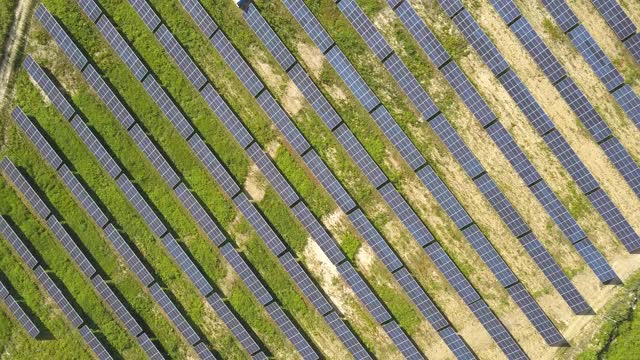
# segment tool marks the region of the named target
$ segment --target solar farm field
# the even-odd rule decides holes
[[[631,358],[638,325],[634,310],[640,283],[640,6],[631,0],[319,0],[34,0],[18,2],[12,33],[2,65],[0,175],[0,356],[8,358],[193,359],[476,359]]]

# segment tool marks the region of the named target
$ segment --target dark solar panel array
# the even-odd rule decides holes
[[[287,205],[291,206],[300,199],[295,191],[263,151],[257,143],[254,143],[246,149],[247,153],[264,175]]]
[[[439,1],[439,2],[441,6],[449,17],[453,17],[455,15],[461,10],[463,9],[463,5],[461,1],[459,0],[441,0],[443,1]]]
[[[5,285],[0,280],[0,299],[5,299],[9,294],[9,292]]]
[[[201,342],[194,346],[194,348],[200,359],[205,360],[211,360],[216,359],[212,352],[211,351],[205,343]]]
[[[640,169],[637,164],[626,149],[625,149],[617,138],[611,137],[600,144],[604,152],[619,171],[635,193],[640,197]]]
[[[78,0],[78,3],[83,10],[84,13],[94,22],[96,22],[102,13],[102,12],[97,4],[94,0]]]
[[[333,310],[327,299],[320,291],[315,284],[297,261],[296,261],[291,253],[288,252],[280,256],[279,260],[285,269],[291,276],[298,285],[303,293],[310,301],[322,316]]]
[[[127,177],[126,175],[122,174],[116,181],[122,191],[134,207],[142,217],[153,232],[155,234],[159,237],[163,236],[168,231],[162,221],[133,184]]]
[[[584,239],[574,244],[577,251],[594,270],[594,272],[602,283],[618,283],[619,279],[615,272],[608,263],[605,258],[589,239]]]
[[[484,169],[475,156],[467,146],[444,116],[441,114],[432,119],[429,123],[435,132],[460,164],[467,174],[472,179],[485,172]]]
[[[105,170],[114,180],[122,171],[113,158],[80,117],[78,114],[71,120],[71,124],[74,129],[83,142],[88,148]]]
[[[544,136],[543,138],[552,151],[568,172],[578,186],[584,193],[588,193],[598,188],[599,186],[596,180],[590,172],[577,156],[563,136],[557,131],[553,131]]]
[[[530,186],[530,189],[543,206],[547,212],[552,218],[556,224],[558,224],[563,231],[566,237],[573,243],[583,239],[587,236],[577,223],[573,219],[567,209],[563,205],[545,182],[539,182]]]
[[[371,113],[371,115],[385,135],[402,156],[412,169],[415,170],[426,163],[426,161],[422,155],[400,127],[395,121],[391,115],[384,106],[380,106],[375,111]]]
[[[104,360],[108,359],[112,359],[111,355],[108,352],[104,346],[97,338],[93,333],[91,329],[87,325],[83,325],[79,330],[82,337],[99,359]]]
[[[452,327],[446,327],[438,332],[443,339],[443,340],[452,351],[456,358],[460,360],[467,360],[476,359],[476,357],[459,335]]]
[[[574,13],[571,10],[564,0],[542,0],[543,4],[554,18],[562,30],[565,33],[578,24],[578,20]]]
[[[254,354],[261,350],[259,346],[243,326],[234,314],[223,301],[218,294],[214,293],[207,298],[208,302],[216,312],[221,319],[227,326],[239,341],[245,350],[246,349],[250,354]]]
[[[287,249],[280,239],[256,208],[248,199],[246,195],[242,193],[235,197],[233,201],[243,215],[249,222],[274,255],[278,256],[284,252]]]
[[[547,133],[555,127],[547,115],[537,101],[533,97],[525,85],[513,70],[509,70],[498,78],[501,83],[538,133],[542,136]]]
[[[113,225],[109,224],[105,229],[105,234],[115,248],[132,270],[133,272],[144,285],[147,286],[154,282],[154,278],[149,271],[129,245],[124,239]]]
[[[406,334],[402,330],[396,321],[391,321],[383,325],[383,328],[398,347],[403,356],[407,359],[425,359],[413,343]]]
[[[31,56],[27,55],[24,61],[23,66],[36,83],[40,86],[47,96],[66,120],[70,120],[75,111],[72,106],[53,82],[46,74],[42,68],[33,60]]]
[[[201,91],[202,96],[209,106],[216,114],[236,140],[243,148],[247,148],[254,140],[252,136],[238,118],[233,111],[220,96],[210,84],[207,84]]]
[[[323,53],[327,51],[334,43],[333,41],[324,28],[307,7],[302,0],[283,0],[283,2],[287,7],[293,16],[320,50]]]
[[[177,196],[182,203],[199,225],[202,230],[206,233],[208,237],[216,246],[220,246],[226,239],[225,235],[222,232],[211,217],[204,208],[182,182],[175,190]]]
[[[292,208],[293,211],[296,217],[301,223],[334,265],[342,263],[346,258],[344,254],[340,249],[333,238],[329,235],[303,202],[300,202]]]
[[[44,5],[40,4],[35,11],[36,18],[41,22],[43,26],[60,46],[63,51],[68,57],[71,62],[77,67],[82,70],[87,63],[87,60],[80,50],[57,21],[46,8]]]
[[[4,301],[6,305],[9,310],[20,324],[25,330],[32,338],[36,338],[40,333],[39,329],[20,306],[19,304],[12,295],[8,294],[8,292],[2,283],[0,283],[3,291],[0,291],[0,296]]]
[[[402,61],[398,55],[393,54],[384,60],[383,64],[399,85],[400,87],[418,110],[424,119],[428,119],[440,111],[438,109],[432,100],[427,94],[418,81]]]
[[[430,166],[427,165],[417,173],[418,176],[436,199],[441,206],[449,216],[456,224],[459,228],[463,228],[473,222],[467,213],[451,192],[444,183],[437,175]]]
[[[153,75],[149,75],[144,79],[143,84],[144,87],[154,101],[172,123],[182,137],[186,139],[195,132],[192,126],[184,116],[162,88]]]
[[[476,291],[448,255],[442,248],[439,243],[435,242],[425,248],[425,251],[454,289],[455,289],[466,304],[470,304],[481,298]]]
[[[49,227],[74,261],[88,278],[91,278],[96,272],[94,267],[86,256],[73,240],[67,231],[54,215],[52,215],[46,220]]]
[[[602,189],[599,189],[587,195],[587,197],[622,243],[629,252],[636,253],[640,250],[640,238],[638,235],[621,213],[613,204],[610,198]]]
[[[343,0],[338,3],[338,7],[351,23],[370,48],[379,59],[383,59],[392,53],[392,49],[386,41],[369,20],[360,7],[352,0]]]
[[[75,328],[78,328],[84,323],[80,316],[57,286],[41,266],[37,266],[34,271],[34,272],[40,283],[50,296],[58,305],[69,321]]]
[[[485,129],[494,142],[499,148],[527,186],[528,186],[543,179],[521,149],[516,143],[511,135],[504,127],[501,122],[497,121]]]
[[[337,266],[338,271],[360,299],[375,319],[380,323],[384,323],[392,318],[391,316],[379,299],[376,297],[371,289],[353,267],[350,262],[345,262]]]
[[[443,67],[441,69],[442,74],[453,88],[483,127],[488,125],[497,118],[496,116],[474,86],[462,71],[456,63],[452,61]]]
[[[310,148],[310,145],[299,130],[298,130],[289,117],[268,91],[265,91],[256,99],[264,111],[268,114],[270,118],[298,154],[304,154],[305,151]]]
[[[625,44],[627,48],[630,52],[636,61],[636,62],[640,63],[640,34],[637,33],[629,38],[625,41]]]
[[[329,129],[333,129],[343,121],[335,110],[309,77],[304,69],[299,64],[295,64],[287,73],[320,117],[325,123]]]
[[[206,77],[204,75],[175,38],[166,26],[162,24],[155,33],[156,37],[165,49],[171,56],[186,76],[196,89],[201,89],[207,81]]]
[[[466,9],[462,9],[453,19],[454,22],[463,34],[469,43],[473,46],[492,72],[497,75],[508,69],[509,66],[500,54],[495,46],[475,21]],[[441,4],[446,1],[440,1]]]
[[[336,45],[326,54],[326,58],[352,92],[358,99],[368,112],[371,112],[380,102],[377,97],[362,78],[360,76],[341,50]]]
[[[233,70],[254,97],[257,96],[264,87],[263,83],[258,78],[224,34],[220,31],[217,31],[211,39],[213,45],[226,62]]]
[[[58,171],[64,183],[78,200],[88,215],[102,228],[107,224],[109,220],[101,209],[77,178],[73,175],[72,171],[68,169],[66,165],[62,165]]]
[[[350,156],[374,187],[378,187],[388,182],[388,179],[384,173],[374,161],[362,145],[346,125],[343,124],[334,130],[334,134]]]
[[[510,24],[520,17],[522,15],[520,11],[513,1],[509,0],[491,0],[492,5],[507,24]]]
[[[86,69],[82,72],[86,80],[106,105],[107,107],[127,130],[135,122],[129,112],[111,89],[97,72],[92,65],[88,65]]]
[[[489,333],[509,359],[528,359],[528,357],[520,347],[513,339],[508,331],[495,315],[484,301],[481,299],[470,305],[471,310],[478,319],[482,322]]]
[[[143,21],[152,32],[157,28],[161,21],[155,12],[151,7],[146,0],[129,0],[129,2],[136,11],[139,14]]]
[[[20,257],[25,263],[31,269],[35,268],[38,264],[38,262],[34,256],[24,243],[18,236],[14,230],[8,222],[7,222],[3,216],[0,216],[0,232],[13,248]]]
[[[160,151],[139,126],[136,123],[129,131],[129,133],[136,144],[149,160],[166,182],[167,182],[172,189],[180,182],[180,179],[172,167],[160,152]]]
[[[166,294],[157,283],[154,283],[149,289],[152,296],[171,320],[177,327],[179,331],[192,346],[201,340],[199,336],[194,330],[184,317],[170,298]]]
[[[590,103],[584,94],[580,90],[571,78],[566,78],[556,85],[556,86],[561,95],[565,100],[574,112],[581,120],[596,142],[600,142],[613,134],[612,132]]]
[[[6,156],[2,161],[2,168],[7,176],[14,184],[23,195],[29,203],[42,218],[46,219],[51,212],[49,208],[45,204],[37,193],[33,189],[26,179],[9,159]]]
[[[136,336],[143,332],[141,327],[122,302],[104,280],[99,274],[91,279],[91,281],[99,294],[111,308],[132,336]]]
[[[240,192],[240,188],[206,144],[198,134],[194,134],[189,140],[189,144],[196,155],[208,170],[209,172],[226,193],[228,195],[233,198]]]
[[[321,159],[314,149],[304,154],[303,159],[309,168],[323,186],[329,193],[343,211],[347,213],[356,207],[356,203],[354,201],[335,177],[328,167]]]
[[[293,344],[304,360],[305,359],[319,359],[318,355],[305,338],[287,316],[277,303],[274,302],[264,307],[276,323],[283,331],[287,337]]]
[[[39,129],[34,126],[34,125],[20,107],[15,107],[12,112],[12,116],[18,124],[23,130],[48,163],[55,169],[58,169],[61,165],[63,163],[61,159],[41,133]]]
[[[142,80],[148,72],[147,68],[142,63],[138,57],[106,16],[102,16],[98,21],[96,25],[103,36],[109,43],[111,46],[133,73],[138,80]]]
[[[583,57],[602,81],[609,91],[612,91],[621,84],[624,83],[624,79],[602,50],[591,36],[584,26],[580,25],[568,33],[569,37]]]
[[[335,311],[326,315],[325,318],[328,324],[349,350],[355,359],[371,359],[371,357],[348,326],[344,322]]]
[[[165,359],[146,333],[144,333],[137,337],[137,340],[147,355],[151,360],[160,360]]]
[[[498,188],[494,181],[486,174],[474,180],[476,184],[488,200],[492,206],[501,217],[513,234],[518,237],[530,231],[530,229],[505,196]]]
[[[640,128],[640,99],[633,91],[630,85],[626,84],[620,88],[613,93],[614,97],[623,110],[625,112],[638,128]]]
[[[273,301],[274,299],[255,274],[240,255],[233,247],[233,246],[229,243],[219,248],[221,253],[234,269],[239,276],[245,283],[249,289],[263,306]]]
[[[276,60],[284,69],[289,69],[296,61],[292,55],[275,33],[262,17],[253,4],[249,4],[246,10],[243,12],[243,16],[249,25],[259,37],[263,43],[274,56]]]
[[[184,273],[186,273],[193,283],[203,296],[206,296],[214,290],[211,285],[187,254],[170,233],[169,233],[162,237],[162,242],[168,251]]]
[[[385,265],[389,271],[393,272],[404,266],[402,262],[391,248],[388,243],[384,240],[380,234],[373,226],[360,209],[356,209],[352,213],[348,214],[349,219],[354,225],[358,231],[371,247],[380,259]]]
[[[192,17],[196,23],[207,37],[210,38],[218,29],[217,24],[213,21],[209,15],[200,3],[199,0],[180,0],[182,5]]]
[[[439,330],[450,325],[448,321],[443,315],[419,284],[406,268],[404,268],[397,271],[393,274],[397,281],[416,305],[417,307],[425,317],[432,325],[435,330]]]

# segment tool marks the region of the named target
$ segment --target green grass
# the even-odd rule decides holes
[[[17,4],[17,0],[5,0],[0,3],[0,59],[4,58],[4,53],[6,41],[7,41],[10,29],[15,17],[15,9]]]

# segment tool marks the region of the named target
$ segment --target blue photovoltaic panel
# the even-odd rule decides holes
[[[145,332],[137,337],[137,341],[151,360],[160,360],[164,359],[164,358],[159,351],[153,342],[151,341]]]
[[[636,61],[636,62],[640,63],[640,33],[638,33],[632,36],[624,42],[625,45]]]
[[[329,193],[341,209],[346,213],[356,207],[356,205],[354,201],[344,188],[338,181],[330,170],[315,151],[314,149],[304,154],[303,159],[311,171],[318,180]]]
[[[576,183],[585,194],[599,187],[598,183],[591,173],[577,156],[573,150],[561,134],[557,131],[553,131],[543,137],[543,138],[552,151],[568,172]]]
[[[171,188],[174,188],[180,181],[180,179],[172,167],[154,144],[140,127],[136,123],[129,131],[129,133],[138,147],[139,147],[158,172]]]
[[[293,279],[302,292],[318,311],[322,316],[333,310],[326,297],[322,294],[318,288],[298,262],[294,258],[288,251],[278,259],[285,269]]]
[[[40,66],[28,55],[27,55],[24,61],[23,65],[31,77],[44,92],[49,99],[55,106],[56,108],[66,120],[70,120],[75,111],[73,107],[58,88]]]
[[[406,268],[402,268],[393,274],[396,279],[412,301],[429,322],[436,331],[449,325],[449,323],[440,311],[422,288],[409,272]]]
[[[571,40],[586,61],[592,68],[607,88],[609,92],[625,82],[622,76],[599,46],[584,27],[581,25],[569,32],[569,36]]]
[[[333,129],[342,122],[342,120],[335,110],[313,82],[303,68],[298,63],[290,69],[288,73],[290,77],[320,117],[325,123],[329,129]]]
[[[525,18],[520,18],[511,25],[511,29],[525,48],[552,83],[555,83],[567,75],[565,70],[554,55]],[[506,0],[510,2],[512,0]]]
[[[83,142],[94,155],[100,164],[111,177],[115,179],[122,171],[115,161],[113,157],[109,154],[105,148],[95,136],[80,117],[78,114],[71,120],[71,124],[74,129]]]
[[[35,339],[39,335],[40,331],[38,328],[16,301],[12,295],[5,295],[9,292],[3,295],[4,301],[10,311],[16,319],[30,336]],[[0,282],[0,286],[4,288],[4,286]]]
[[[122,302],[104,280],[100,275],[96,275],[91,281],[102,298],[110,307],[132,336],[136,336],[143,332],[141,327]]]
[[[441,140],[453,155],[471,179],[485,172],[484,169],[475,156],[464,142],[459,135],[444,116],[441,114],[432,119],[429,123],[432,128]]]
[[[576,249],[581,256],[590,267],[595,274],[602,283],[618,283],[620,280],[615,272],[611,267],[604,256],[598,250],[589,239],[585,239],[574,244]]]
[[[588,100],[580,89],[576,85],[571,78],[567,78],[556,85],[557,88],[562,96],[593,137],[596,142],[599,142],[608,137],[611,136],[612,132],[604,121],[596,111],[593,106]]]
[[[267,304],[273,300],[272,296],[260,281],[252,270],[245,261],[229,242],[227,244],[221,247],[220,248],[221,253],[234,269],[239,276],[262,305]]]
[[[159,238],[166,233],[167,229],[161,220],[155,212],[150,206],[130,180],[123,174],[116,180],[119,187],[134,207],[145,221],[147,225]]]
[[[46,8],[45,6],[41,4],[36,8],[35,15],[37,19],[41,22],[43,26],[69,58],[72,63],[80,70],[88,63],[87,59],[62,27]]]
[[[496,122],[486,128],[487,132],[494,142],[499,148],[503,154],[507,159],[527,186],[532,184],[541,179],[540,175],[510,134],[500,122]]]
[[[245,194],[241,193],[233,199],[235,204],[243,215],[249,222],[263,241],[275,256],[278,256],[286,250],[286,247],[267,222],[263,216],[249,200]]]
[[[6,298],[9,294],[9,292],[5,285],[0,281],[0,299],[2,299]]]
[[[220,318],[227,326],[238,340],[243,347],[249,354],[253,354],[260,350],[260,348],[247,330],[223,301],[218,294],[214,293],[207,297],[208,302],[216,312]]]
[[[403,1],[395,10],[396,13],[414,39],[415,39],[423,50],[429,57],[436,67],[442,66],[442,65],[451,58],[442,45],[435,36],[429,29],[413,8],[409,1]],[[394,7],[393,0],[389,1],[390,6]]]
[[[90,85],[122,125],[127,129],[135,122],[133,118],[129,112],[118,98],[93,67],[91,64],[83,72],[83,74]]]
[[[608,24],[614,31],[620,40],[624,40],[635,33],[637,29],[635,25],[627,15],[620,4],[615,0],[593,0],[592,2],[596,7]]]
[[[392,183],[388,183],[379,190],[384,199],[389,205],[420,246],[423,247],[429,244],[435,240],[433,236],[413,210],[395,188]]]
[[[201,94],[209,106],[215,113],[235,139],[243,148],[246,148],[249,144],[253,142],[253,138],[245,127],[240,121],[233,111],[210,84],[208,84],[202,89]]]
[[[471,310],[505,354],[510,359],[529,359],[509,332],[491,310],[485,302],[482,299],[470,305],[469,304]]]
[[[500,283],[504,288],[519,281],[518,279],[493,246],[479,229],[477,225],[474,224],[462,231],[466,238]]]
[[[524,313],[549,346],[560,346],[568,343],[567,342],[562,335],[521,283],[519,283],[507,288],[507,291],[516,303]]]
[[[163,23],[155,33],[156,37],[165,49],[171,56],[192,84],[197,89],[201,89],[207,81],[207,79],[174,36],[168,28]]]
[[[196,134],[189,139],[189,143],[193,151],[208,170],[210,174],[222,188],[230,197],[233,197],[240,192],[240,188],[235,181],[201,138]]]
[[[357,209],[348,215],[350,220],[362,236],[372,248],[376,254],[385,265],[390,272],[393,272],[403,266],[402,262],[388,244],[365,216],[360,209]]]
[[[254,143],[246,149],[247,153],[282,199],[289,206],[293,205],[300,198],[295,191],[272,162],[267,156],[257,143]]]
[[[107,224],[109,220],[91,196],[80,182],[67,167],[65,164],[59,169],[59,173],[65,184],[81,204],[87,214],[102,228]]]
[[[638,128],[640,128],[640,99],[629,85],[625,84],[620,88],[612,93],[617,102],[622,108],[623,110]]]
[[[253,4],[249,3],[243,14],[245,19],[248,24],[264,44],[281,66],[285,70],[292,66],[296,61],[290,51],[289,51]]]
[[[184,273],[186,273],[192,282],[202,295],[206,296],[214,290],[211,285],[184,250],[177,242],[174,238],[171,233],[167,233],[162,239],[163,244]]]
[[[438,243],[433,243],[425,248],[425,251],[447,280],[456,291],[466,304],[470,304],[481,298],[476,291],[462,273],[456,265]]]
[[[384,106],[380,106],[373,112],[371,114],[373,118],[395,148],[399,151],[403,158],[410,166],[414,170],[423,165],[426,161],[422,155],[396,122]]]
[[[111,223],[104,229],[105,233],[122,258],[123,258],[133,272],[145,286],[149,286],[154,280],[153,276],[135,253],[122,237],[115,227]]]
[[[342,276],[346,282],[352,289],[378,323],[383,323],[391,319],[391,316],[384,306],[372,291],[368,284],[364,281],[360,275],[353,267],[350,262],[347,261],[337,266],[338,271]]]
[[[5,157],[3,160],[3,166],[5,173],[35,210],[44,220],[51,212],[47,205],[45,204],[26,179],[9,159]]]
[[[108,42],[133,73],[138,80],[142,80],[148,71],[136,54],[126,41],[106,16],[102,16],[97,23],[97,27]]]
[[[265,307],[270,316],[286,336],[291,342],[302,357],[302,358],[306,360],[319,359],[319,357],[305,338],[295,326],[280,307],[274,302]]]
[[[209,15],[204,8],[200,3],[199,0],[180,0],[181,3],[186,10],[191,16],[196,23],[204,34],[209,38],[218,30],[218,26]]]
[[[253,71],[227,38],[221,31],[217,31],[211,39],[212,44],[241,81],[253,96],[257,96],[264,87],[263,83],[259,80],[254,71]]]
[[[355,335],[353,333],[336,312],[332,312],[325,316],[325,319],[328,324],[345,345],[355,359],[371,359],[371,357]]]
[[[204,342],[201,342],[194,346],[194,348],[200,359],[205,360],[217,359],[214,356],[211,351]]]
[[[149,289],[151,294],[155,300],[160,306],[169,318],[175,325],[179,331],[191,345],[196,344],[200,339],[199,335],[194,330],[184,317],[170,298],[166,294],[156,282]]]
[[[151,31],[153,31],[157,28],[161,21],[159,17],[157,16],[155,12],[150,6],[146,0],[129,0],[129,2]]]
[[[34,256],[24,243],[18,236],[13,229],[5,219],[4,217],[0,216],[0,232],[9,243],[14,249],[30,269],[33,269],[38,263]]]
[[[181,136],[186,139],[194,132],[194,129],[172,100],[171,100],[166,92],[155,79],[153,75],[148,75],[143,82],[143,85],[150,96],[178,131]]]
[[[460,360],[471,360],[477,358],[471,350],[458,334],[453,328],[449,326],[443,329],[438,332],[443,340],[451,350],[456,358]]]
[[[387,0],[388,3],[391,8],[394,8],[404,1],[405,0]]]
[[[456,63],[452,61],[445,66],[441,68],[441,72],[445,78],[453,88],[483,127],[487,125],[497,118],[496,116],[474,86]]]
[[[455,197],[440,178],[437,175],[429,165],[427,165],[417,173],[418,177],[420,178],[427,188],[436,199],[440,205],[460,229],[473,222],[473,221]]]
[[[543,4],[554,18],[562,30],[565,33],[577,24],[579,23],[579,21],[573,12],[569,7],[564,0],[542,0]]]
[[[555,127],[543,109],[533,97],[527,88],[513,70],[509,70],[500,77],[499,80],[520,109],[531,123],[537,132],[541,135],[546,133]]]
[[[637,196],[640,196],[640,169],[632,157],[622,145],[617,138],[613,137],[600,144],[605,153],[625,179]]]
[[[174,191],[184,206],[196,221],[202,230],[206,233],[208,238],[217,246],[219,246],[227,239],[212,218],[194,196],[182,182]]]
[[[388,56],[393,51],[387,42],[359,6],[352,0],[343,0],[338,3],[338,7],[377,57],[381,60]]]
[[[343,124],[334,130],[334,134],[338,140],[342,145],[353,160],[358,166],[367,178],[376,188],[388,181],[386,176],[374,161],[362,145],[346,125],[347,124]]]
[[[12,112],[12,116],[23,130],[45,159],[54,169],[58,169],[63,162],[62,160],[44,137],[40,131],[23,112],[18,106]]]
[[[85,325],[79,329],[81,335],[85,341],[100,360],[112,359],[111,355],[108,352],[102,343],[100,342],[87,325]]]
[[[460,0],[440,0],[438,1],[445,12],[449,17],[452,17],[459,11],[463,8],[463,5]]]
[[[34,272],[40,283],[50,296],[60,308],[72,325],[76,328],[80,327],[84,323],[80,316],[72,306],[62,292],[53,281],[42,267],[39,266],[35,268]]]
[[[463,34],[466,39],[478,53],[486,64],[496,76],[506,70],[509,66],[504,59],[495,46],[479,26],[475,20],[466,9],[460,12],[453,20],[456,25]]]
[[[334,43],[331,38],[319,22],[307,7],[302,0],[283,0],[283,2],[293,16],[298,22],[320,50],[323,53],[327,51]]]
[[[509,24],[522,15],[516,4],[511,0],[491,0],[492,5],[504,21],[505,23]]]
[[[516,237],[520,236],[530,231],[528,226],[509,201],[499,189],[493,180],[486,174],[474,180],[474,181],[478,187],[501,218]]]
[[[638,253],[640,250],[640,237],[635,231],[616,207],[606,193],[601,188],[589,194],[588,193],[587,197],[608,225],[628,251],[632,253]]]
[[[298,154],[302,154],[311,147],[301,132],[297,128],[287,114],[268,91],[264,91],[257,99],[258,103],[287,140]]]
[[[102,12],[94,0],[78,0],[78,2],[80,6],[87,15],[93,22],[97,21]]]
[[[310,233],[312,237],[333,264],[337,265],[345,259],[345,256],[338,246],[336,242],[327,232],[313,215],[304,203],[300,202],[292,208],[293,211],[297,219],[302,223],[306,230]]]
[[[416,347],[409,338],[402,330],[399,326],[396,321],[392,321],[388,323],[383,325],[383,328],[392,340],[402,354],[406,359],[424,359],[424,356],[420,353]]]
[[[380,102],[376,96],[339,48],[335,46],[326,54],[326,58],[351,91],[358,99],[368,112],[374,109]]]
[[[573,243],[585,238],[587,236],[568,211],[566,207],[562,204],[556,195],[549,187],[545,181],[540,182],[531,186],[530,189],[543,206],[547,212],[558,226],[565,236]]]
[[[46,220],[50,228],[57,238],[74,261],[85,275],[90,278],[97,272],[89,260],[73,240],[67,231],[54,215]]]
[[[420,113],[425,120],[430,118],[439,111],[439,110],[414,76],[402,61],[398,55],[393,54],[384,61],[384,65]]]

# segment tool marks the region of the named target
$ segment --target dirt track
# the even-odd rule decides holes
[[[8,87],[10,83],[18,56],[22,38],[27,28],[28,22],[30,18],[30,11],[34,0],[19,0],[15,10],[15,17],[6,42],[4,52],[5,54],[0,65],[0,112],[4,110],[4,106],[9,103],[12,96],[12,89]]]

